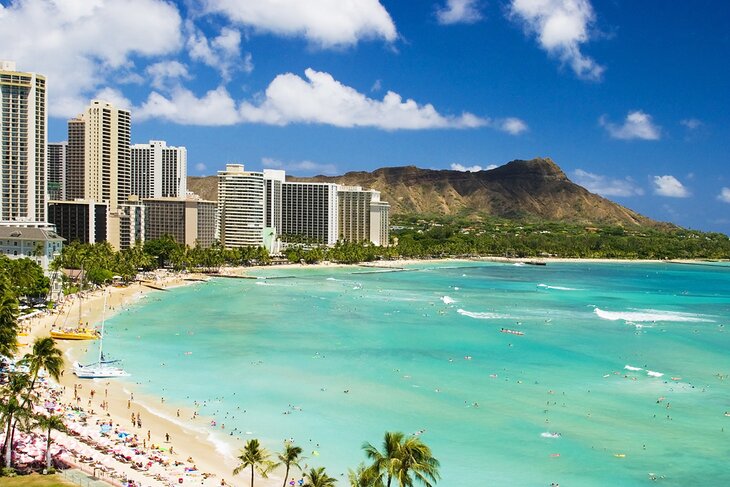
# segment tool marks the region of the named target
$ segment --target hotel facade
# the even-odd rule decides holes
[[[2,189],[2,198],[0,198],[0,221],[9,222],[46,222],[46,212],[47,176],[46,171],[47,120],[46,103],[46,80],[44,76],[33,73],[16,71],[16,64],[11,61],[0,61],[0,185]]]

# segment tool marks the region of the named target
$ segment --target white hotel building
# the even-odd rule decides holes
[[[186,181],[187,175],[187,152],[185,147],[168,147],[165,141],[152,140],[145,144],[135,144],[130,147],[131,171],[131,194],[143,198],[185,198],[187,189]]]
[[[218,191],[220,219],[220,241],[224,248],[234,248],[244,246],[263,246],[264,215],[265,211],[264,184],[264,172],[246,172],[243,164],[227,164],[226,170],[218,172]]]
[[[16,64],[11,61],[0,61],[0,185],[2,189],[2,198],[0,198],[0,221],[9,222],[46,222],[46,186],[47,182],[46,165],[47,125],[46,100],[46,77],[33,73],[16,71]]]

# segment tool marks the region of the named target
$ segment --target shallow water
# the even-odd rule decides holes
[[[223,279],[153,295],[108,321],[104,349],[123,362],[143,390],[174,404],[192,407],[194,400],[207,402],[199,411],[241,438],[258,437],[268,449],[279,450],[284,439],[292,438],[304,448],[309,466],[324,466],[336,477],[365,459],[360,446],[365,440],[379,445],[385,430],[419,433],[442,464],[440,486],[487,485],[534,485],[629,486],[650,484],[649,472],[663,477],[662,485],[729,485],[730,421],[730,354],[730,267],[647,264],[551,263],[546,267],[451,262],[416,265],[406,272],[372,272],[360,267],[325,269],[257,269],[254,274],[282,278],[253,280]],[[524,332],[523,336],[499,332],[502,327]]]

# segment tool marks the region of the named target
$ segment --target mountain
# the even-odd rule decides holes
[[[421,169],[414,166],[380,168],[372,172],[349,172],[341,176],[287,177],[289,181],[331,182],[375,189],[381,191],[381,199],[390,203],[392,214],[488,215],[513,219],[521,218],[550,220],[584,224],[616,224],[626,226],[666,226],[591,192],[569,180],[563,171],[550,158],[537,158],[529,161],[516,160],[491,170],[472,172]],[[188,177],[188,189],[199,194],[206,199],[217,199],[217,181],[215,177]]]

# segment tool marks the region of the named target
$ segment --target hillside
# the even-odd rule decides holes
[[[438,214],[445,215],[468,214],[515,218],[539,219],[586,224],[616,224],[626,226],[665,226],[593,193],[570,181],[563,171],[550,158],[538,158],[528,161],[516,160],[492,170],[475,172],[421,169],[414,166],[380,168],[372,172],[350,172],[340,176],[317,176],[309,178],[287,177],[290,181],[331,182],[348,185],[356,185],[381,191],[382,199],[390,203],[393,215],[414,214]],[[188,189],[207,199],[217,199],[217,180],[215,176],[188,178]]]

